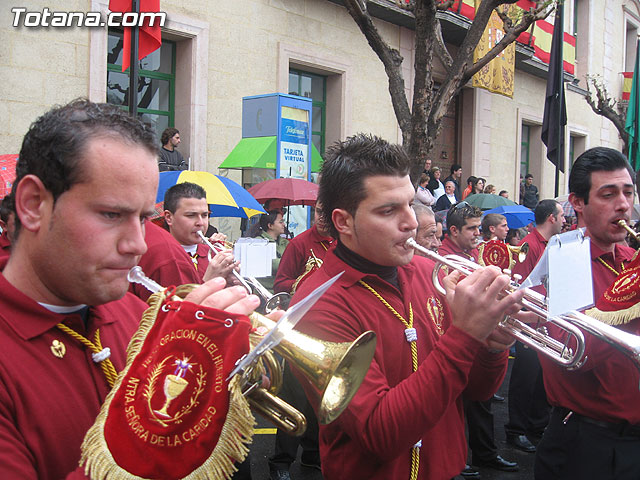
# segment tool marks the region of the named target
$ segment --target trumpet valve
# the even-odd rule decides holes
[[[518,284],[520,284],[523,277],[519,274],[513,274],[512,277],[514,281]]]

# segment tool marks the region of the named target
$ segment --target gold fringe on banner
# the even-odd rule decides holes
[[[616,326],[628,323],[640,317],[640,303],[636,303],[636,304],[628,308],[616,311],[603,311],[595,307],[588,310],[584,313],[606,324]]]

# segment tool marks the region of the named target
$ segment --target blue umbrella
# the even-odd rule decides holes
[[[485,215],[491,213],[501,214],[506,217],[508,225],[510,229],[515,229],[524,227],[536,221],[535,220],[534,212],[530,209],[522,205],[502,205],[484,212]]]
[[[247,190],[228,178],[206,172],[186,170],[182,171],[172,171],[160,172],[160,176],[156,202],[161,202],[167,189],[178,183],[189,182],[197,184],[204,188],[207,194],[207,200],[211,214],[215,217],[236,217],[247,218],[259,214],[266,213],[261,205]]]

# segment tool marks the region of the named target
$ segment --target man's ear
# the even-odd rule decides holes
[[[576,212],[582,213],[582,212],[584,208],[584,199],[583,199],[579,197],[574,193],[570,193],[568,199],[571,204]]]
[[[343,209],[334,209],[332,213],[332,220],[335,227],[339,234],[349,236],[353,235],[353,219],[352,215]]]
[[[41,180],[37,176],[29,174],[21,179],[16,190],[15,201],[15,209],[23,228],[29,231],[36,232],[41,228],[43,220],[46,216],[53,208],[53,196],[46,188]]]
[[[459,232],[457,227],[452,225],[452,226],[449,227],[449,235],[453,237],[455,237],[457,236]]]
[[[164,213],[163,213],[165,221],[170,228],[172,224],[173,217],[172,213],[168,210],[164,210]]]

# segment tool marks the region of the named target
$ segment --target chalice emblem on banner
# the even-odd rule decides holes
[[[164,381],[163,390],[165,397],[165,402],[161,409],[157,410],[154,410],[154,413],[164,418],[172,418],[168,411],[169,406],[173,400],[183,393],[189,383],[185,378],[187,372],[192,369],[193,364],[189,363],[189,358],[183,358],[181,359],[176,359],[174,363],[176,366],[174,373],[166,375]]]

